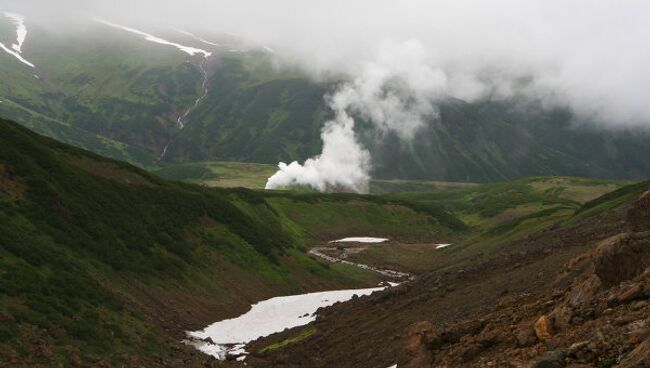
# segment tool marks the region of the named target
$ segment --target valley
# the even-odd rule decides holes
[[[0,367],[375,368],[649,368],[650,364],[650,113],[647,107],[648,49],[644,47],[650,7],[640,3],[532,1],[528,2],[416,1],[400,5],[382,1],[334,2],[131,1],[128,5],[93,0],[45,2],[8,0],[0,4]]]
[[[648,184],[573,178],[532,178],[514,182],[468,186],[445,186],[427,191],[375,195],[302,193],[298,192],[258,192],[242,189],[214,189],[162,180],[139,169],[39,137],[7,121],[2,122],[2,147],[3,278],[3,331],[2,359],[21,365],[56,360],[63,362],[92,359],[114,365],[119,361],[105,355],[110,345],[111,357],[118,349],[126,360],[150,366],[167,366],[181,358],[186,366],[209,361],[209,357],[181,343],[187,331],[197,331],[213,322],[244,314],[251,304],[273,297],[328,290],[375,287],[382,281],[402,281],[407,272],[416,278],[379,294],[319,310],[312,324],[265,337],[246,346],[246,364],[264,366],[289,353],[294,366],[327,366],[328,359],[304,361],[312,343],[329,350],[331,332],[346,325],[346,318],[330,318],[331,313],[343,313],[356,320],[356,308],[366,309],[368,302],[386,310],[375,315],[379,318],[394,308],[402,309],[398,323],[389,318],[390,326],[376,320],[367,330],[374,346],[387,346],[367,364],[386,367],[395,361],[401,340],[384,337],[397,336],[430,305],[440,312],[438,320],[454,320],[453,307],[462,304],[466,313],[482,313],[484,302],[501,295],[510,296],[538,290],[555,274],[545,271],[589,249],[592,243],[625,226],[616,218]],[[359,251],[346,252],[347,263],[333,263],[310,257],[307,251],[325,252],[319,244],[327,244],[332,258],[342,249],[359,247]],[[375,243],[328,243],[333,239],[339,239],[365,235]],[[74,264],[73,273],[48,273],[59,262]],[[111,334],[104,345],[87,345],[81,341]],[[40,289],[15,280],[40,277]],[[87,201],[86,191],[103,193],[101,201]],[[152,327],[157,333],[138,343],[132,343]],[[377,351],[362,343],[346,345],[367,351]],[[43,176],[43,167],[56,168],[56,175]],[[342,330],[336,342],[356,335]],[[60,278],[75,289],[61,289]],[[388,275],[374,270],[393,270],[401,273]],[[480,298],[466,291],[482,289]],[[85,300],[69,304],[75,294]],[[79,321],[97,321],[91,325],[78,325]],[[330,348],[346,352],[337,342]],[[467,298],[482,302],[472,307]],[[90,313],[98,307],[101,314]]]

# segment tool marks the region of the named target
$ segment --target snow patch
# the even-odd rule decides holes
[[[259,338],[291,328],[308,324],[316,319],[315,312],[320,308],[330,306],[338,302],[344,302],[350,300],[354,296],[360,296],[369,295],[376,291],[383,290],[384,286],[375,288],[343,290],[320,292],[271,298],[254,304],[248,312],[238,317],[217,322],[207,327],[203,330],[186,332],[191,340],[187,342],[193,345],[199,350],[222,360],[228,355],[241,356],[245,355],[244,344]]]
[[[25,17],[19,14],[7,12],[3,12],[3,15],[11,20],[11,21],[16,27],[16,32],[17,36],[16,43],[12,44],[10,48],[0,42],[0,48],[9,54],[17,58],[21,62],[33,68],[36,66],[25,59],[22,55],[22,47],[26,38],[27,34],[27,29],[24,23]]]
[[[176,31],[180,33],[190,37],[198,41],[206,44],[209,45],[217,47],[223,46],[219,44],[214,42],[209,41],[190,32],[181,29],[177,29],[175,28]]]
[[[380,243],[388,241],[390,239],[385,238],[367,237],[348,237],[342,239],[330,241],[330,243],[343,242],[348,242],[367,243]]]
[[[17,43],[11,45],[12,49],[19,53],[22,53],[22,46],[26,38],[27,34],[27,29],[24,23],[25,18],[21,15],[16,13],[7,12],[3,12],[3,15],[11,20],[16,27],[17,39]]]
[[[111,27],[119,29],[142,36],[143,36],[145,40],[156,43],[175,47],[181,51],[193,56],[197,54],[201,54],[206,58],[212,55],[212,53],[205,50],[193,47],[187,46],[182,45],[177,43],[171,42],[161,38],[139,30],[129,27],[110,22],[99,18],[93,18],[94,21]]]

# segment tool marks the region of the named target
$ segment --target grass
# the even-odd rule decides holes
[[[235,162],[209,161],[207,162],[200,162],[176,164],[169,165],[153,171],[153,173],[167,179],[181,181],[213,187],[241,187],[251,189],[263,189],[268,178],[274,174],[277,169],[276,165]]]
[[[284,347],[301,341],[315,334],[316,330],[315,326],[308,326],[300,331],[298,335],[291,337],[276,343],[270,344],[270,345],[259,350],[259,353],[271,352],[280,349]]]

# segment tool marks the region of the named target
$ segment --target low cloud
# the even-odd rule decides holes
[[[35,0],[0,0],[0,10],[26,12],[28,26],[31,19],[46,24],[71,24],[73,19],[98,17],[139,29],[178,28],[202,35],[197,31],[206,30],[237,35],[248,44],[272,48],[279,64],[299,65],[316,78],[335,75],[348,80],[329,99],[336,118],[324,127],[322,134],[325,147],[322,154],[304,163],[282,164],[279,172],[269,180],[269,187],[278,187],[290,183],[309,185],[319,189],[342,185],[363,192],[370,164],[367,154],[354,136],[354,117],[373,123],[379,132],[393,132],[408,141],[421,125],[423,117],[436,116],[436,101],[446,96],[468,100],[510,98],[514,96],[539,100],[549,107],[568,107],[579,117],[603,128],[650,127],[650,26],[650,2],[643,0],[615,1],[571,0],[414,0],[398,3],[391,0],[319,0],[313,1],[291,0],[133,0],[125,3],[90,0],[39,1]]]

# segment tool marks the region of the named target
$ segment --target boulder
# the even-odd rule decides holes
[[[553,334],[553,326],[550,318],[543,314],[536,322],[534,326],[536,336],[540,340],[544,341],[552,338]]]
[[[614,286],[624,281],[632,279],[642,273],[646,268],[650,266],[650,232],[644,233],[624,233],[606,239],[600,242],[597,248],[594,260],[594,272],[606,287]]]

